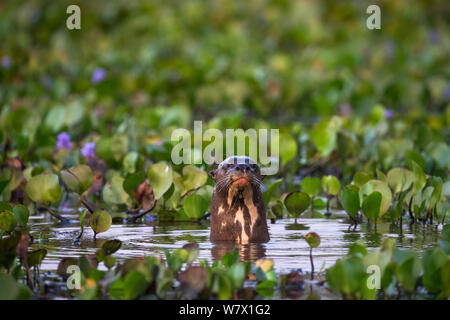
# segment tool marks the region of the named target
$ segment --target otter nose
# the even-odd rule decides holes
[[[248,165],[244,164],[241,164],[236,166],[236,171],[241,171],[245,173],[249,172],[250,171],[250,167]]]

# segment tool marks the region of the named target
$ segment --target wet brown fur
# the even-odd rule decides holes
[[[267,225],[265,209],[259,182],[262,178],[260,174],[259,168],[251,158],[245,157],[230,157],[221,163],[218,168],[209,174],[217,183],[214,189],[211,206],[211,228],[210,239],[212,242],[223,241],[236,241],[240,243],[257,242],[266,242],[270,239]],[[244,170],[248,177],[249,183],[243,186],[233,184],[232,176],[240,176]],[[245,163],[240,166],[240,171],[236,171],[236,162],[237,158],[244,159]]]

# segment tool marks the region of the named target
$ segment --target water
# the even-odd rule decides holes
[[[265,244],[242,245],[238,247],[241,259],[254,261],[263,257],[274,260],[277,273],[286,273],[295,268],[310,272],[309,248],[303,237],[309,232],[313,231],[319,234],[321,238],[321,245],[313,250],[315,270],[331,267],[336,261],[348,252],[349,246],[359,240],[364,242],[369,248],[378,248],[385,238],[395,238],[397,247],[414,249],[420,254],[427,248],[437,244],[441,227],[404,224],[402,232],[399,228],[388,223],[379,223],[376,233],[371,226],[364,224],[357,226],[356,231],[348,230],[349,222],[341,212],[335,212],[333,218],[315,219],[298,219],[296,225],[293,219],[287,219],[277,220],[275,224],[269,224],[271,240]],[[30,217],[31,234],[35,239],[33,249],[46,248],[48,252],[41,266],[42,271],[55,271],[62,257],[77,257],[81,255],[92,254],[107,240],[118,239],[122,241],[122,248],[113,255],[120,261],[129,258],[147,255],[164,255],[163,249],[173,250],[181,247],[186,243],[194,241],[198,243],[200,248],[199,258],[211,261],[221,258],[225,253],[233,250],[234,244],[215,245],[209,242],[209,222],[196,223],[192,222],[153,222],[145,224],[114,224],[107,232],[97,235],[97,240],[93,240],[93,232],[89,227],[85,228],[80,244],[75,245],[74,241],[80,230],[77,222],[63,225],[43,215]]]

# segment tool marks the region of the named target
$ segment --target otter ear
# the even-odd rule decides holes
[[[216,177],[216,170],[213,170],[209,172],[208,174],[214,181]]]

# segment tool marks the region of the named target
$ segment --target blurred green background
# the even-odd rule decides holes
[[[449,157],[450,90],[449,35],[450,6],[447,1],[225,1],[172,0],[150,1],[59,1],[32,0],[28,1],[2,1],[0,5],[0,100],[3,147],[8,146],[12,153],[32,161],[51,160],[57,133],[69,131],[72,141],[81,145],[85,142],[119,134],[126,135],[126,144],[116,147],[123,151],[136,150],[154,158],[167,159],[167,152],[158,148],[168,140],[174,127],[192,128],[194,119],[208,121],[208,126],[222,128],[277,127],[291,135],[299,145],[297,152],[300,164],[330,155],[340,143],[348,149],[352,146],[345,138],[367,146],[380,137],[383,150],[399,149],[397,145],[387,144],[386,139],[409,139],[410,143],[401,150],[414,149],[419,153],[439,154],[440,174],[445,174]],[[372,158],[388,162],[380,166],[387,170],[402,154],[389,157],[356,148],[341,156],[350,158],[352,152],[362,160]],[[77,3],[81,9],[81,30],[68,30],[66,7]],[[368,30],[366,9],[372,3],[381,7],[381,30]],[[321,141],[325,131],[334,133],[328,141]],[[437,151],[425,149],[431,142],[438,143]],[[380,120],[385,126],[376,127]]]

